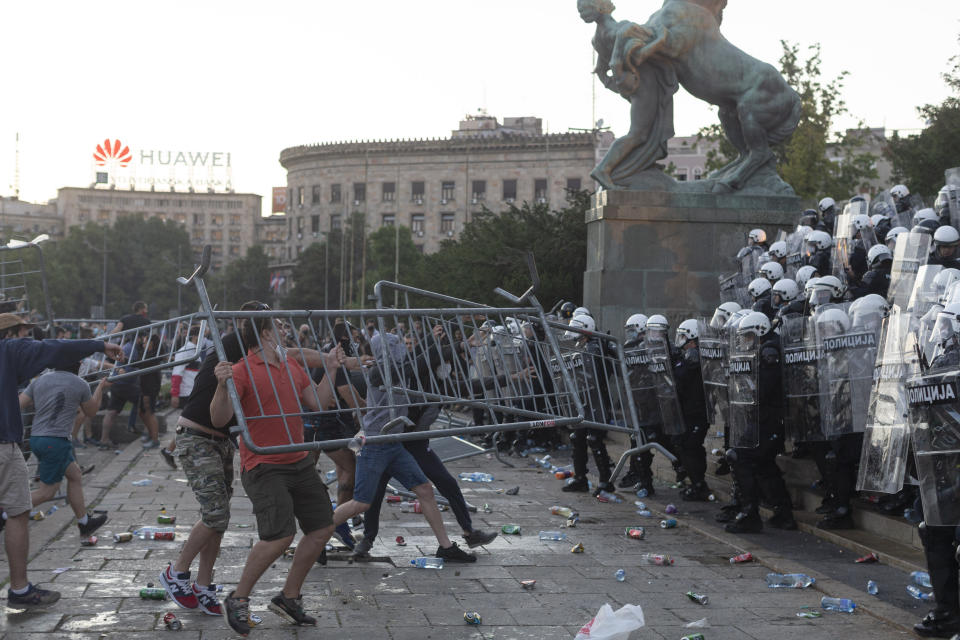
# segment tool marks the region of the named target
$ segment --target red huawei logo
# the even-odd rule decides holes
[[[107,139],[101,144],[97,144],[95,153],[93,155],[96,165],[103,166],[110,160],[116,160],[121,167],[126,167],[133,160],[128,146],[122,146],[121,140],[113,140]]]

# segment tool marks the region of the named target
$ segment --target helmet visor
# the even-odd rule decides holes
[[[725,325],[730,316],[727,312],[721,309],[717,309],[709,323],[711,328],[718,329],[722,329]]]

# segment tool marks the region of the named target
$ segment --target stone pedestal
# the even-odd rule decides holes
[[[791,231],[796,224],[803,207],[799,197],[681,193],[658,191],[603,191],[594,196],[593,206],[587,214],[588,236],[587,270],[584,275],[584,305],[591,310],[600,328],[621,335],[624,320],[634,313],[665,314],[674,326],[685,318],[712,314],[719,302],[719,278],[735,272],[733,258],[744,245],[750,228],[763,228],[771,243],[779,230]]]

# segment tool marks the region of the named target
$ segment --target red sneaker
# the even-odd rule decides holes
[[[192,592],[199,604],[199,608],[206,614],[214,616],[220,616],[223,614],[221,605],[217,597],[217,585],[212,584],[204,588],[199,587],[196,583],[192,583]]]
[[[196,609],[199,605],[198,600],[190,584],[190,572],[187,572],[175,575],[172,571],[172,565],[169,565],[160,575],[160,581],[173,601],[181,607],[187,609]]]

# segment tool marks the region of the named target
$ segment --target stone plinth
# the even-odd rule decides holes
[[[603,191],[594,196],[593,205],[586,217],[588,228],[587,270],[584,275],[584,303],[592,312],[600,328],[620,335],[625,318],[634,313],[664,313],[673,325],[685,318],[712,314],[719,301],[719,278],[735,272],[733,258],[744,245],[750,228],[763,228],[772,243],[780,229],[788,231],[794,228],[802,210],[801,198],[791,197],[676,193],[657,191]]]

